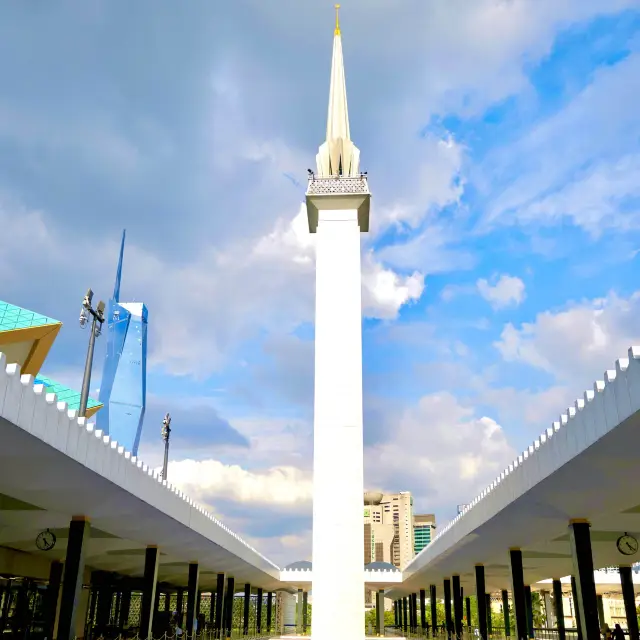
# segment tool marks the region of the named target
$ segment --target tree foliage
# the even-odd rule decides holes
[[[373,608],[365,612],[364,620],[365,622],[365,632],[367,632],[370,626],[374,631],[376,627],[377,613],[377,608]],[[384,615],[384,621],[385,627],[389,627],[394,626],[395,622],[394,617],[394,612],[385,610]]]

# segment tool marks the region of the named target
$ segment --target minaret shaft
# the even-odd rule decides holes
[[[317,237],[315,351],[313,542],[313,637],[321,640],[329,640],[337,635],[354,640],[363,636],[364,587],[363,581],[364,551],[362,510],[363,490],[363,434],[360,232],[356,210],[320,210]]]

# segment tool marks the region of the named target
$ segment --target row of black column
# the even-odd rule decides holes
[[[571,580],[573,602],[575,603],[578,640],[600,640],[604,618],[601,598],[596,595],[589,522],[576,520],[569,523],[569,539],[574,571]],[[533,609],[531,587],[525,584],[522,551],[516,548],[509,550],[511,574],[513,610],[515,615],[515,635],[518,640],[526,640],[534,637]],[[463,632],[463,593],[458,574],[443,580],[445,619],[443,627],[449,639],[455,636],[459,640]],[[484,565],[475,565],[476,596],[478,604],[478,632],[480,640],[487,640],[492,635],[490,597],[486,592]],[[619,570],[626,615],[629,640],[640,640],[631,566],[621,566]],[[395,625],[406,631],[413,631],[417,628],[415,594],[394,603]],[[566,640],[566,631],[564,623],[563,596],[560,580],[554,578],[553,585],[555,616],[559,640]],[[503,611],[506,637],[511,637],[511,625],[507,590],[502,590]],[[431,584],[430,591],[432,632],[435,636],[438,630],[436,606],[436,586]],[[425,590],[420,590],[421,628],[427,630],[425,611]],[[470,601],[467,597],[466,604],[467,625],[471,620]],[[453,601],[453,613],[451,607]]]
[[[56,638],[60,640],[73,640],[76,636],[78,610],[85,569],[85,554],[91,534],[91,526],[85,517],[74,517],[70,523],[65,562],[53,562],[50,569],[49,584],[43,601],[44,637],[51,640],[54,636],[58,599],[60,600]],[[160,595],[157,591],[157,582],[160,551],[156,546],[148,546],[145,551],[144,572],[138,586],[141,596],[139,637],[146,638],[151,637],[154,613],[158,608]],[[89,620],[96,620],[97,626],[106,627],[112,614],[112,606],[115,592],[115,617],[120,627],[124,627],[129,617],[131,601],[131,588],[116,590],[107,585],[100,589],[93,589],[89,603]],[[230,638],[233,624],[233,610],[235,591],[235,579],[227,576],[225,590],[225,575],[221,573],[217,575],[215,594],[211,594],[210,622],[217,638]],[[199,588],[200,570],[197,562],[190,562],[188,572],[185,631],[188,636],[195,633],[201,595]],[[252,585],[244,584],[243,635],[249,635],[249,609]],[[262,621],[263,589],[257,588],[256,632],[261,633]],[[266,624],[269,632],[272,628],[273,608],[273,593],[269,592],[267,596]],[[182,619],[183,603],[183,589],[178,589],[177,610]],[[170,595],[165,592],[165,610],[169,611]]]

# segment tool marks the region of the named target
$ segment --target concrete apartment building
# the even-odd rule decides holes
[[[366,492],[364,498],[364,563],[381,562],[392,564],[401,570],[410,562],[414,555],[413,510],[413,501],[410,492],[402,492],[395,494],[384,494],[380,492]]]
[[[435,527],[435,517],[431,515],[413,515],[413,500],[410,492],[402,492],[391,494],[370,491],[364,494],[364,565],[374,562],[383,562],[394,566],[401,570],[412,560],[416,553],[431,541]],[[367,608],[374,606],[373,592],[365,590],[365,604]]]

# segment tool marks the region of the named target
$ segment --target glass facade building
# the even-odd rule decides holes
[[[433,537],[434,537],[436,524],[434,515],[430,514],[420,515],[416,514],[413,519],[414,545],[414,554],[417,555],[431,542]]]
[[[122,271],[125,237],[123,233],[113,297],[109,300],[107,315],[108,328],[107,350],[103,371],[99,397],[104,406],[97,416],[97,428],[101,429],[133,455],[137,455],[142,431],[146,405],[146,377],[148,313],[146,305],[140,302],[120,302],[120,286]]]

